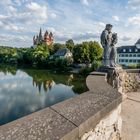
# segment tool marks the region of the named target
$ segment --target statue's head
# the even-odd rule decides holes
[[[111,32],[113,25],[109,24],[106,24],[106,31],[107,29],[110,33]]]

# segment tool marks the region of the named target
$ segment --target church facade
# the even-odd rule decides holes
[[[42,35],[42,31],[40,27],[40,29],[39,34],[33,37],[33,46],[36,46],[41,44],[44,43],[47,45],[52,45],[54,41],[54,38],[52,32],[49,33],[46,29],[46,33],[45,31],[44,35]]]

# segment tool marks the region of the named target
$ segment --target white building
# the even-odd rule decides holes
[[[140,64],[140,38],[136,43],[135,45],[131,46],[122,46],[117,48],[117,63],[121,65],[128,66]]]

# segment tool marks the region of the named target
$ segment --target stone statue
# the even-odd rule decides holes
[[[115,45],[116,44],[118,40],[117,33],[113,33],[112,36],[111,50],[110,55],[110,66],[112,67],[116,67],[116,62],[117,54],[116,50]]]
[[[103,65],[109,67],[110,67],[110,54],[111,50],[112,38],[112,34],[111,30],[112,32],[112,27],[114,27],[110,24],[107,24],[101,35],[101,44],[104,50],[103,57]]]

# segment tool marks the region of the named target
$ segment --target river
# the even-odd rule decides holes
[[[88,90],[87,89],[85,79],[86,78],[78,75],[68,74],[56,73],[45,70],[25,69],[17,69],[13,67],[0,67],[0,125],[2,125],[22,117],[42,109],[53,105],[57,103],[78,95]]]

